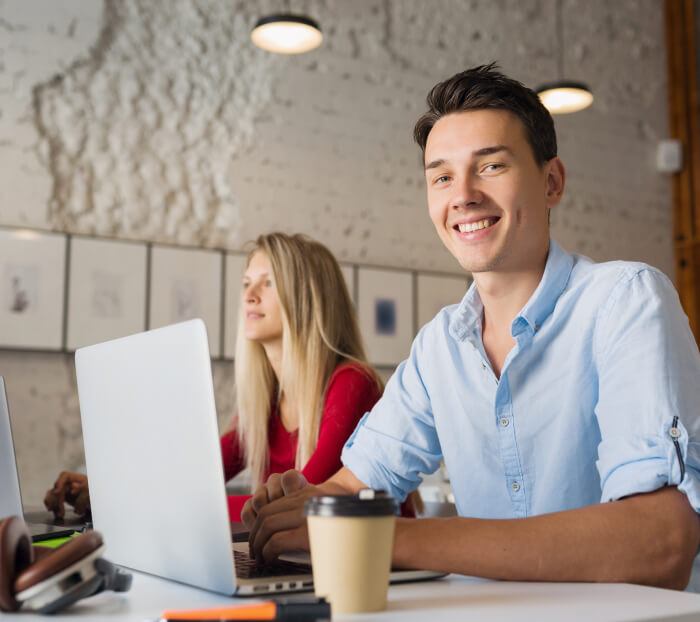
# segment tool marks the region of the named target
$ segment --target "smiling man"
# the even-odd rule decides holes
[[[461,73],[435,86],[428,97],[428,110],[417,122],[414,135],[423,152],[430,217],[443,243],[475,281],[460,304],[443,309],[416,337],[408,359],[397,368],[381,400],[363,419],[343,450],[343,468],[322,486],[310,486],[294,470],[271,478],[244,508],[243,518],[251,530],[251,552],[267,560],[286,550],[309,547],[301,506],[310,495],[350,493],[364,487],[386,489],[401,500],[444,460],[451,477],[459,518],[397,519],[393,564],[502,579],[564,581],[622,581],[676,588],[700,589],[700,574],[692,572],[700,540],[700,416],[700,356],[671,282],[659,271],[642,263],[614,262],[600,264],[566,252],[549,236],[549,211],[559,203],[565,186],[565,169],[557,154],[553,120],[534,92],[487,65]]]

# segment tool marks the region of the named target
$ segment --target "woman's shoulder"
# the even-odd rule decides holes
[[[377,376],[369,366],[355,362],[343,361],[337,365],[329,380],[325,397],[325,408],[330,408],[342,407],[341,410],[350,409],[362,414],[371,408],[381,396],[382,388]]]
[[[351,392],[355,394],[368,394],[375,395],[377,399],[382,394],[382,386],[375,372],[367,365],[353,361],[343,361],[336,366],[329,380],[327,391],[334,392],[338,390]]]
[[[356,380],[377,384],[377,379],[376,374],[369,366],[353,361],[342,361],[335,368],[329,380],[329,386],[335,381],[340,379],[347,380]]]

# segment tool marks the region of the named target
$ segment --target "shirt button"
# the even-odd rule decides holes
[[[511,487],[514,492],[518,492],[520,490],[520,486],[518,482],[517,481],[513,481],[511,484]]]
[[[482,360],[481,365],[483,370],[486,370],[486,366],[484,362]]]
[[[675,439],[680,438],[681,434],[680,430],[676,427],[672,427],[669,431],[670,436]]]
[[[499,421],[500,425],[503,427],[507,427],[509,424],[509,419],[506,417],[501,417]]]

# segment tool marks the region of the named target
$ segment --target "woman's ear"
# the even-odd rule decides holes
[[[546,176],[545,180],[546,184],[545,191],[546,204],[549,209],[554,208],[560,201],[564,191],[566,175],[565,167],[562,162],[557,156],[545,163],[545,168]]]

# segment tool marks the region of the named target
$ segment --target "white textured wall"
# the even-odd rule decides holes
[[[292,9],[317,17],[327,38],[320,50],[294,57],[270,55],[254,48],[247,35],[256,18],[279,7],[273,0],[0,0],[0,223],[118,237],[232,248],[266,230],[304,231],[321,239],[343,260],[424,269],[459,270],[455,262],[441,246],[428,220],[418,151],[411,141],[412,124],[423,110],[425,94],[435,82],[469,66],[497,59],[507,73],[532,86],[557,77],[554,0],[291,0]],[[563,0],[566,77],[589,82],[597,97],[592,109],[557,120],[561,155],[568,168],[568,190],[552,219],[553,233],[566,248],[600,259],[620,258],[646,261],[672,273],[669,181],[653,169],[656,142],[667,135],[662,2],[643,0]],[[68,355],[0,352],[0,374],[7,376],[26,502],[35,505],[58,468],[77,466],[82,458],[73,365]],[[214,365],[221,419],[230,417],[232,365]]]

